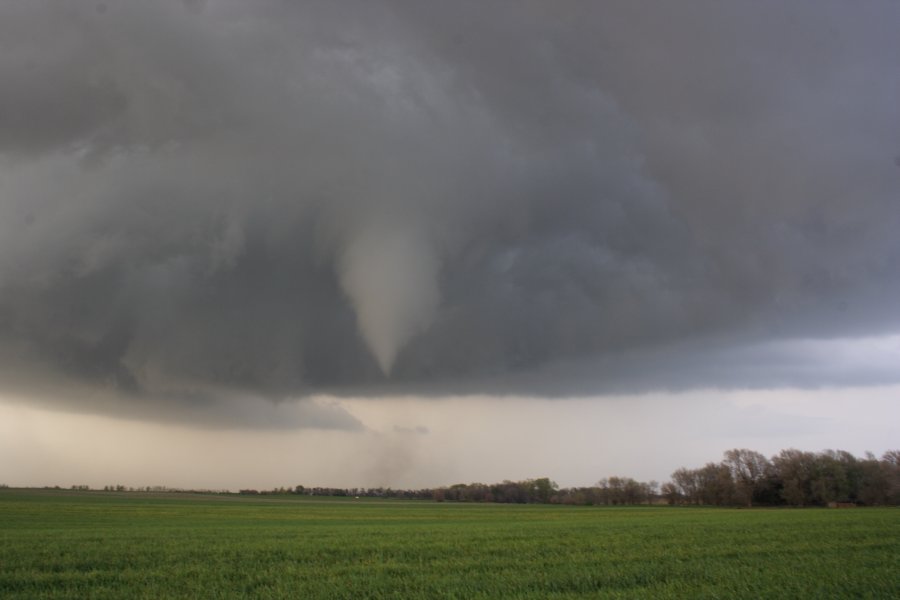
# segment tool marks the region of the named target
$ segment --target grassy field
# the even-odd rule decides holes
[[[568,597],[655,598],[900,598],[900,509],[739,510],[655,507],[621,508],[490,505],[358,500],[327,500],[292,497],[230,497],[194,495],[0,490],[0,597],[7,598],[564,598]]]

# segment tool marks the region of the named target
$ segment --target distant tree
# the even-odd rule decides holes
[[[812,502],[811,483],[814,477],[815,461],[815,456],[811,453],[793,449],[787,449],[781,451],[772,461],[781,483],[781,497],[788,504],[796,506],[803,506]]]
[[[685,468],[678,468],[672,475],[672,479],[674,484],[677,488],[681,497],[686,502],[690,504],[700,504],[698,471]]]
[[[597,504],[607,505],[611,504],[609,481],[606,477],[598,481],[595,486],[597,499]]]
[[[701,504],[720,506],[733,504],[735,497],[735,488],[730,469],[722,463],[707,463],[703,468],[699,469],[697,474],[698,484],[698,492]]]
[[[826,450],[814,456],[812,472],[810,480],[810,496],[809,500],[811,504],[825,505],[831,502],[851,500],[851,490],[847,475],[847,467],[844,463],[840,454],[832,450]]]
[[[891,450],[884,453],[881,460],[881,463],[884,470],[888,488],[887,497],[887,503],[894,505],[900,504],[900,450]]]
[[[608,493],[611,504],[616,505],[624,504],[626,499],[626,495],[625,491],[626,481],[625,479],[617,476],[613,476],[608,479]]]
[[[624,481],[623,486],[623,504],[635,505],[644,503],[647,499],[648,493],[646,484],[639,482],[632,478],[623,478]]]
[[[856,500],[867,505],[881,505],[890,503],[891,489],[891,465],[886,462],[878,461],[871,455],[865,460],[859,461],[858,465],[860,473],[858,491]]]
[[[534,480],[532,485],[534,496],[537,502],[545,503],[549,503],[551,497],[555,491],[559,489],[559,486],[548,478],[545,477]]]
[[[652,480],[643,484],[644,488],[644,493],[648,504],[653,502],[659,495],[660,486],[658,482],[654,480]]]
[[[660,493],[669,505],[674,505],[680,503],[682,498],[678,488],[673,482],[665,482],[660,489]]]
[[[900,466],[900,450],[887,450],[883,455],[881,460],[884,462],[894,466]]]
[[[754,499],[760,495],[767,474],[771,468],[771,464],[767,458],[758,452],[746,449],[733,449],[725,452],[724,464],[729,469],[734,486],[735,501],[752,507]]]

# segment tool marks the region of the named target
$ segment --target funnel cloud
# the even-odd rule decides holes
[[[900,153],[899,2],[876,1],[859,5],[825,1],[730,3],[502,2],[170,2],[148,3],[4,2],[0,13],[0,391],[59,402],[77,410],[167,415],[177,421],[210,404],[242,421],[239,398],[279,402],[326,393],[350,395],[487,393],[568,395],[717,386],[821,385],[832,381],[831,354],[815,364],[792,357],[772,376],[772,355],[818,341],[900,333]],[[353,418],[313,403],[302,415],[313,426],[357,428]],[[841,381],[865,382],[842,370]]]
[[[416,335],[425,331],[433,320],[439,301],[437,260],[426,238],[402,226],[394,227],[375,227],[355,236],[345,249],[339,263],[340,283],[354,307],[360,332],[384,374],[389,375],[398,352]]]

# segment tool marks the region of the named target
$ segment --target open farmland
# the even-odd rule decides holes
[[[202,495],[0,490],[0,598],[228,598],[232,597],[427,598],[562,598],[566,597],[731,598],[737,597],[900,598],[900,512],[896,509],[758,509],[748,510],[655,507],[611,508],[316,499],[291,496],[247,497]]]

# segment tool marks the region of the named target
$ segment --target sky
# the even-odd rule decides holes
[[[297,485],[417,487],[548,476],[564,485],[588,485],[611,474],[663,481],[679,466],[699,466],[735,446],[772,454],[785,447],[881,453],[900,444],[900,151],[899,2],[778,2],[479,2],[196,0],[74,2],[13,0],[0,5],[0,479],[6,485],[151,485],[219,489]]]

